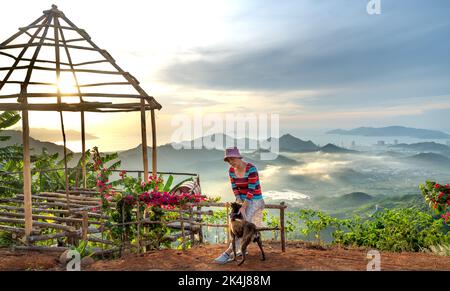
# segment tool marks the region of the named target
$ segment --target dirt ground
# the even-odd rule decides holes
[[[361,249],[351,249],[334,247],[326,248],[319,248],[302,243],[289,243],[285,253],[282,253],[280,247],[274,244],[265,244],[266,261],[260,261],[259,249],[254,245],[250,246],[248,258],[242,266],[238,267],[236,262],[232,262],[225,265],[219,265],[212,263],[213,259],[225,249],[227,245],[203,245],[185,251],[175,250],[168,250],[154,251],[139,255],[132,254],[120,259],[108,260],[98,260],[86,269],[96,271],[119,270],[127,271],[136,270],[213,270],[224,271],[253,270],[264,271],[287,270],[293,271],[312,270],[365,270],[368,263],[366,256],[367,250]],[[450,257],[443,257],[425,253],[397,253],[381,252],[381,270],[450,270]],[[65,270],[58,262],[59,253],[21,252],[13,252],[3,249],[0,253],[0,270]]]

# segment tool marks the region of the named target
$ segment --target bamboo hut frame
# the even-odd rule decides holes
[[[0,83],[0,92],[5,85],[10,84],[20,85],[20,93],[0,95],[0,99],[18,98],[16,103],[0,103],[0,110],[22,111],[23,147],[23,159],[24,163],[23,174],[24,183],[23,194],[25,231],[25,241],[31,236],[33,224],[31,182],[29,131],[29,111],[55,111],[60,113],[61,128],[63,139],[66,183],[65,188],[67,211],[71,212],[68,178],[66,136],[64,126],[63,111],[70,112],[80,112],[81,124],[82,159],[82,169],[83,185],[86,186],[85,143],[85,112],[105,113],[116,112],[128,112],[139,111],[141,116],[142,159],[145,179],[148,179],[148,163],[146,117],[145,112],[150,110],[151,116],[152,144],[152,175],[156,177],[157,169],[156,132],[155,109],[161,110],[162,106],[152,97],[148,95],[140,86],[138,80],[119,66],[109,53],[96,45],[87,33],[72,22],[54,4],[50,10],[43,11],[43,15],[26,27],[20,28],[18,32],[0,44],[0,56],[7,57],[14,60],[14,64],[9,67],[0,67],[0,71],[7,71],[6,75]],[[48,71],[55,72],[57,81],[63,72],[71,73],[75,82],[76,93],[61,93],[58,83],[30,81],[33,71]],[[124,81],[118,82],[101,82],[89,84],[81,84],[78,77],[84,73],[99,75],[116,75],[124,77]],[[137,94],[91,93],[82,91],[87,88],[102,87],[103,86],[132,86]],[[97,60],[77,63],[73,61],[70,50],[98,52],[101,57]],[[132,99],[132,102],[125,103],[103,102],[90,102],[83,99],[84,97],[125,98]],[[55,47],[55,58],[51,60],[39,58],[39,53],[42,47]],[[34,93],[27,90],[29,85],[40,86],[53,86],[57,87],[57,92],[44,92]],[[57,97],[57,103],[36,104],[29,103],[30,98],[41,98],[44,97]],[[115,69],[110,71],[89,69],[83,69],[84,66],[103,63],[111,65]],[[18,70],[26,70],[25,80],[10,80],[12,73]],[[21,44],[10,44],[21,36],[29,36],[29,42]],[[63,97],[79,97],[79,103],[63,103]],[[77,33],[80,37],[67,39],[64,34],[68,31]],[[33,48],[34,52],[31,58],[24,58],[26,51]],[[21,50],[17,56],[7,52],[12,49],[17,49]],[[78,42],[87,42],[88,46],[74,45]],[[66,54],[67,62],[61,61],[61,54]],[[49,28],[53,28],[54,33],[52,38],[48,33]],[[38,64],[49,64],[55,67],[38,66]],[[22,62],[28,62],[28,65],[18,65]],[[61,25],[60,20],[64,21],[68,25]]]

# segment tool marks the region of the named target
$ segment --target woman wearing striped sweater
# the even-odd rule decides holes
[[[224,161],[230,163],[229,175],[231,186],[237,202],[242,203],[240,211],[245,219],[253,223],[258,227],[262,227],[262,214],[264,207],[264,201],[262,195],[261,188],[257,168],[252,163],[243,161],[242,157],[237,148],[230,148],[225,151]],[[214,260],[220,264],[224,264],[232,260],[232,245],[230,244],[229,248],[217,258]],[[237,255],[241,255],[240,248],[240,242],[238,239],[236,242],[238,252]]]

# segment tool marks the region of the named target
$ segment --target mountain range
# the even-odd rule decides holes
[[[359,127],[354,129],[348,130],[338,129],[332,130],[325,132],[328,134],[351,135],[357,136],[388,137],[408,137],[424,139],[450,139],[450,135],[441,131],[424,129],[420,129],[400,126],[390,126],[388,127],[375,128],[373,127]]]

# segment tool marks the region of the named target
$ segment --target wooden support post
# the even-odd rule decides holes
[[[138,222],[137,225],[137,233],[136,238],[137,252],[139,255],[141,248],[141,240],[140,236],[141,226],[141,217],[140,206],[140,202],[138,202],[137,207],[136,218]]]
[[[194,231],[192,231],[194,224],[191,222],[195,222],[194,219],[193,206],[190,205],[189,208],[189,218],[191,231],[190,234],[191,246],[194,246],[195,242],[195,235]]]
[[[142,97],[141,100],[141,122],[142,148],[143,161],[144,177],[144,181],[148,182],[148,162],[147,145],[146,126],[145,105],[145,101]]]
[[[61,38],[62,43],[64,47],[68,61],[70,66],[77,90],[80,100],[80,104],[83,104],[83,100],[77,76],[75,72],[74,67],[70,53],[68,49],[66,40],[62,29],[59,22],[58,17],[55,18],[55,40],[58,40],[57,32],[59,31]],[[87,188],[86,179],[86,157],[85,150],[86,152],[85,141],[85,120],[84,111],[81,111],[81,129],[82,151],[82,166],[83,188],[85,189]],[[60,27],[58,30],[56,27]],[[56,61],[59,62],[59,59]]]
[[[185,231],[183,219],[183,213],[181,208],[181,206],[179,210],[180,222],[181,229],[182,241],[182,249],[185,250]]]
[[[199,235],[199,243],[202,244],[203,244],[203,236],[202,225],[200,225],[199,228],[198,237]],[[202,222],[201,206],[197,206],[197,217],[200,222]]]
[[[61,89],[59,85],[61,68],[60,65],[60,51],[59,34],[58,29],[54,28],[55,50],[55,61],[56,69],[55,67],[56,75],[56,79],[58,83],[57,90],[57,103],[61,105]],[[67,160],[67,148],[65,131],[64,126],[64,122],[63,115],[62,111],[58,111],[60,112],[60,118],[64,150],[64,159],[65,181],[65,186],[67,202],[67,208],[70,213],[69,196],[69,182]],[[54,23],[55,27],[60,26],[57,15],[54,19]]]
[[[23,150],[23,164],[24,162],[23,171],[23,181],[24,201],[25,223],[25,238],[27,241],[31,234],[33,221],[32,218],[32,204],[31,181],[30,153],[29,142],[29,123],[28,110],[23,110],[22,112]],[[27,102],[26,93],[26,88],[22,88],[22,93],[24,93],[23,99],[25,104]]]
[[[88,232],[88,216],[87,211],[83,211],[82,214],[82,240],[87,241],[88,237],[87,238]]]
[[[23,160],[24,164],[23,168],[24,190],[24,199],[25,221],[25,240],[28,240],[32,230],[32,211],[31,188],[31,173],[30,162],[29,139],[29,127],[28,110],[22,110],[23,144],[24,147],[23,152]],[[31,69],[34,65],[40,50],[40,46],[38,46],[35,51],[29,64],[26,76],[21,88],[20,97],[20,102],[25,105],[27,105],[27,87],[31,77]],[[43,22],[33,35],[27,45],[18,56],[12,67],[16,66],[25,53],[29,45],[33,42],[35,37],[39,34],[40,30],[46,25],[42,37],[45,37],[48,31],[48,26],[51,22],[51,15]],[[0,90],[11,75],[13,70],[11,69],[0,84]],[[43,40],[39,43],[42,44]]]
[[[280,206],[281,206],[280,211],[280,230],[281,242],[282,252],[285,252],[286,245],[285,232],[285,220],[284,222],[285,216],[285,203],[281,201]]]
[[[227,202],[226,207],[226,211],[227,227],[226,229],[227,233],[227,243],[230,243],[231,242],[230,235],[230,231],[229,226],[230,222],[229,217],[229,205]]]
[[[151,111],[151,116],[152,136],[152,174],[154,178],[156,178],[157,172],[157,151],[156,132],[156,126],[155,113],[153,108]]]
[[[144,231],[143,229],[144,235],[144,239],[148,238],[149,228],[149,227],[144,225]],[[149,217],[148,210],[149,212],[149,208],[145,208],[143,214],[143,219],[145,220]],[[144,245],[143,248],[144,253],[147,252],[147,248],[148,249],[146,245]]]
[[[82,173],[83,185],[83,189],[86,189],[87,187],[87,183],[86,178],[87,180],[86,169],[86,154],[85,131],[85,116],[84,111],[81,111],[81,129],[82,149]]]

